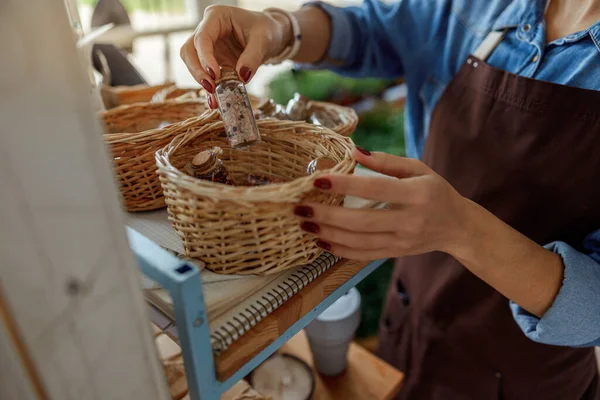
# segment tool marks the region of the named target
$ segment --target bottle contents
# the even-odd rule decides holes
[[[310,100],[306,97],[298,93],[296,93],[292,99],[288,103],[286,110],[286,112],[290,119],[296,121],[305,121],[309,118],[310,114],[310,109],[309,104]]]
[[[186,166],[186,170],[188,174],[199,179],[230,185],[234,185],[233,181],[230,177],[228,172],[219,157],[222,153],[222,149],[216,146],[215,148],[203,151],[197,154]]]
[[[233,149],[244,149],[261,141],[260,135],[258,129],[245,86],[239,79],[234,68],[227,67],[221,67],[221,78],[217,80],[215,93],[227,136]]]
[[[328,157],[319,157],[309,162],[306,172],[307,175],[310,175],[318,171],[321,171],[331,169],[335,167],[337,163],[336,161]]]
[[[256,114],[256,118],[260,119],[269,118],[273,118],[281,120],[285,120],[290,119],[286,112],[284,108],[280,105],[275,103],[274,101],[270,99],[261,106]]]

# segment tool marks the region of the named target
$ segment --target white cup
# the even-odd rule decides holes
[[[347,366],[347,355],[349,346],[360,323],[360,309],[361,299],[357,288],[352,288],[348,293],[340,298],[308,325],[305,329],[311,349],[316,370],[322,375],[335,376],[343,373]]]

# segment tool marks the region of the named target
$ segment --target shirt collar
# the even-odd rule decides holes
[[[494,31],[517,27],[521,25],[528,24],[533,25],[539,23],[544,16],[547,4],[547,0],[515,0],[510,3],[500,15],[492,26],[492,30]],[[552,43],[558,45],[579,40],[588,35],[591,37],[600,52],[600,20],[595,24],[585,30],[560,39]]]
[[[529,24],[533,25],[540,21],[543,17],[546,6],[546,0],[514,0],[509,4],[496,20],[491,30],[500,30],[508,28],[513,28],[522,24]]]

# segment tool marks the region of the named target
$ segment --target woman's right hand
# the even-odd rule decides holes
[[[192,36],[185,43],[181,49],[181,57],[195,80],[209,92],[209,106],[213,109],[218,106],[214,95],[215,82],[220,76],[219,65],[234,66],[239,76],[245,83],[249,82],[258,68],[264,61],[281,53],[292,39],[292,30],[290,20],[284,15],[276,13],[255,12],[235,7],[218,5],[208,7],[205,11],[203,19]]]

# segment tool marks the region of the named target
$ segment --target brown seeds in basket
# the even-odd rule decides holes
[[[186,166],[186,170],[188,174],[196,178],[229,185],[234,185],[233,179],[232,181],[227,170],[218,156],[222,154],[222,149],[216,146],[215,148],[203,151],[197,154]]]

